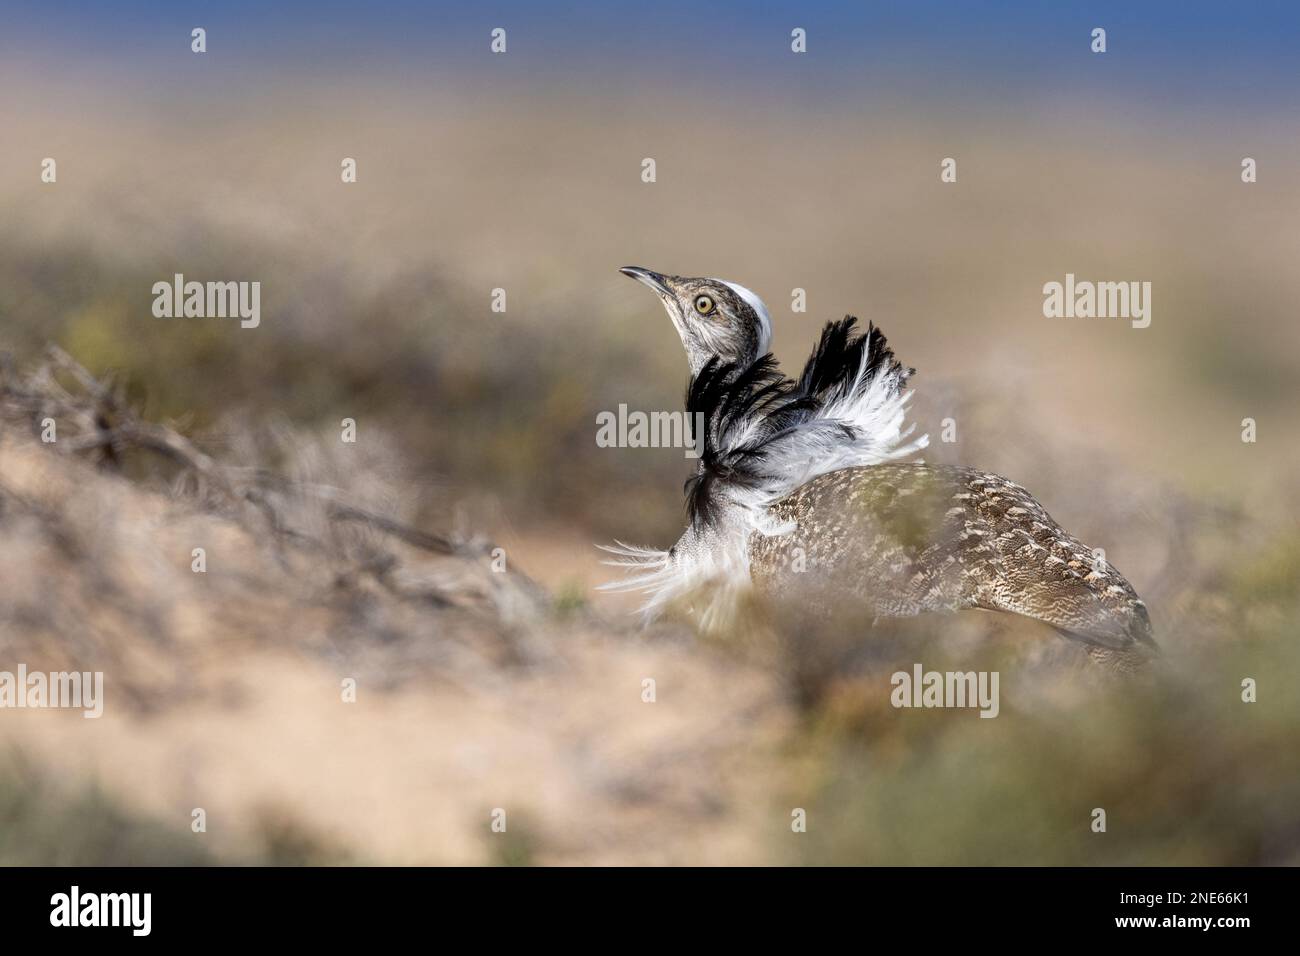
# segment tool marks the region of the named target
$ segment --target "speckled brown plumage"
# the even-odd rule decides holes
[[[1120,668],[1132,667],[1157,653],[1146,608],[1125,578],[1084,544],[1063,530],[1025,489],[1004,478],[972,469],[907,462],[837,470],[807,483],[771,507],[775,519],[795,522],[795,529],[785,535],[752,535],[750,543],[751,574],[759,589],[777,599],[789,597],[825,611],[849,601],[879,617],[979,608],[1016,613],[1046,622],[1067,636],[1087,643],[1093,658]]]

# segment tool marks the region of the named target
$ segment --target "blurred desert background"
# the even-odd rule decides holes
[[[0,668],[104,670],[106,714],[0,710],[0,863],[723,864],[1293,864],[1300,861],[1300,470],[1296,85],[1276,57],[1299,37],[1293,16],[1267,4],[1245,18],[1193,4],[1204,31],[1123,10],[936,22],[931,4],[914,12],[667,7],[648,22],[578,4],[551,13],[507,3],[502,23],[453,8],[385,4],[364,15],[333,7],[299,22],[240,3],[219,13],[128,4],[121,24],[18,7],[0,71]],[[826,320],[852,313],[880,324],[902,359],[917,368],[913,420],[933,437],[927,459],[983,467],[1026,485],[1067,529],[1105,552],[1147,601],[1164,657],[1135,680],[1102,678],[1046,627],[977,613],[843,635],[835,647],[808,647],[792,624],[750,617],[735,634],[701,638],[680,618],[641,627],[631,598],[592,590],[613,576],[596,543],[672,544],[683,525],[681,450],[596,447],[597,412],[679,409],[687,370],[675,332],[652,295],[616,272],[626,264],[743,282],[772,308],[776,355],[795,371]],[[929,669],[1000,669],[1002,715],[891,709],[888,674],[918,660]],[[1152,323],[1042,317],[1043,285],[1070,272],[1081,279],[1152,282]],[[220,319],[154,319],[152,287],[180,272],[188,279],[261,281],[261,327]],[[1113,53],[1089,55],[1088,29],[1110,23]],[[189,53],[189,28],[208,23],[209,53]],[[487,53],[489,28],[509,28],[508,54]],[[809,29],[809,54],[789,54],[790,27]],[[1093,807],[1107,808],[1108,833],[1089,832]],[[59,442],[39,441],[43,417],[57,419]],[[58,183],[40,182],[42,158],[57,159]],[[939,182],[944,157],[957,159],[958,183]],[[1259,681],[1259,702],[1240,702],[1244,677]],[[342,158],[357,159],[358,182],[340,182]],[[1240,181],[1245,156],[1259,161],[1259,182]],[[207,573],[190,571],[193,547],[207,549]],[[808,832],[791,832],[791,809],[807,810]],[[356,444],[339,441],[343,418],[357,421]],[[807,290],[808,312],[790,311],[793,288]],[[194,807],[207,811],[207,833],[190,832]],[[642,158],[656,159],[657,182],[640,181]],[[340,701],[343,679],[357,680],[357,702]]]

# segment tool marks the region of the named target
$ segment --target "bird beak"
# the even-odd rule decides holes
[[[663,275],[641,267],[629,266],[619,269],[621,273],[637,280],[661,295],[669,296],[673,294],[667,285]]]

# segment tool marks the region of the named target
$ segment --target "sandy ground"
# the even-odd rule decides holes
[[[60,649],[81,638],[106,663],[106,707],[101,719],[54,711],[9,711],[0,722],[0,749],[13,746],[70,787],[96,781],[110,798],[184,832],[197,806],[207,813],[207,832],[191,836],[220,859],[256,858],[277,831],[292,827],[328,858],[381,863],[473,864],[522,859],[545,863],[729,863],[761,861],[768,855],[759,835],[772,828],[774,751],[791,716],[770,675],[692,646],[674,631],[642,631],[621,614],[605,622],[585,613],[527,624],[527,662],[488,667],[473,657],[477,646],[500,642],[491,625],[454,622],[463,657],[423,655],[420,644],[437,645],[450,611],[419,607],[387,639],[337,630],[341,606],[304,607],[300,575],[312,576],[315,556],[295,556],[300,566],[287,574],[257,537],[230,519],[207,515],[26,441],[0,443],[0,469],[11,532],[2,553],[9,571],[25,557],[32,573],[7,577],[5,610],[51,608],[46,585],[55,576],[53,603],[73,610],[97,592],[120,611],[88,609],[73,633],[32,632],[8,647],[33,669],[58,668]],[[92,556],[57,557],[42,528],[25,530],[16,509],[57,509],[72,540],[85,543]],[[215,568],[200,576],[175,559],[195,539],[207,541]],[[341,681],[352,676],[359,682],[355,703],[342,701]],[[506,810],[506,834],[490,831],[494,809]],[[656,701],[642,702],[642,681],[655,680]],[[240,567],[217,571],[219,556],[236,554]],[[421,573],[420,555],[406,555],[408,574]]]

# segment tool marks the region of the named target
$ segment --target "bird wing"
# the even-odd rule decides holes
[[[1063,530],[1027,490],[995,474],[918,462],[893,462],[832,472],[806,484],[772,509],[776,518],[797,523],[789,535],[755,540],[754,570],[757,578],[780,582],[792,547],[806,551],[812,582],[827,582],[836,593],[852,593],[881,615],[982,608],[1020,614],[1050,624],[1066,636],[1100,648],[1156,654],[1146,607],[1123,576],[1097,553]]]
[[[1147,609],[1130,584],[1100,551],[1095,551],[1065,531],[1024,488],[999,476],[965,469],[953,500],[963,507],[960,560],[964,566],[966,595],[976,606],[1019,614],[1047,622],[1070,637],[1108,649],[1157,653]]]

